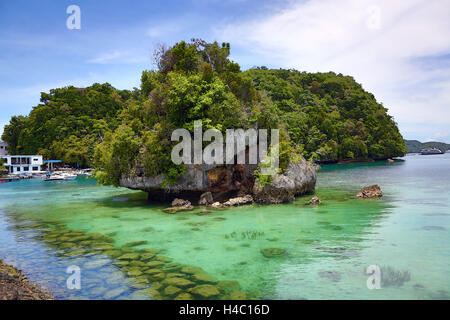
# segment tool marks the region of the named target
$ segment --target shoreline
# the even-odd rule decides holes
[[[356,163],[375,162],[381,162],[385,161],[394,160],[399,157],[390,157],[386,158],[371,158],[359,159],[339,160],[333,160],[315,161],[314,163],[319,165],[334,164],[347,164]]]
[[[23,274],[20,270],[6,263],[0,258],[0,300],[55,300],[50,291],[42,288],[35,283],[28,281],[27,276]]]

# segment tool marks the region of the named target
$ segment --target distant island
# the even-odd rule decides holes
[[[425,142],[423,143],[417,140],[405,140],[406,147],[407,149],[407,153],[417,153],[421,152],[422,149],[429,148],[436,148],[444,152],[450,150],[450,144],[445,143],[441,142],[437,142],[433,141],[429,142]]]

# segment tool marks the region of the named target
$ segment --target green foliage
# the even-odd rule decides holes
[[[387,113],[387,109],[377,102],[371,93],[367,92],[351,77],[333,73],[309,73],[292,70],[267,70],[267,68],[258,68],[244,72],[251,77],[257,90],[265,92],[275,105],[278,114],[285,126],[293,143],[302,148],[306,157],[316,161],[334,161],[346,159],[359,159],[368,158],[381,159],[389,157],[402,156],[406,151],[403,139],[399,132],[396,124]]]
[[[192,131],[195,120],[202,120],[204,130],[215,128],[225,133],[226,129],[241,128],[280,129],[279,158],[281,171],[301,155],[312,161],[335,161],[344,159],[400,157],[406,151],[404,142],[395,123],[382,106],[351,77],[333,73],[308,73],[291,70],[272,70],[262,67],[242,72],[238,64],[229,60],[230,44],[209,43],[194,38],[191,42],[180,42],[171,47],[160,46],[154,56],[157,69],[142,71],[140,88],[132,91],[117,90],[107,83],[93,85],[86,88],[65,87],[41,94],[41,102],[26,117],[14,116],[5,128],[2,139],[9,144],[9,152],[17,154],[41,154],[48,158],[60,159],[67,163],[84,167],[94,165],[99,183],[118,185],[122,176],[163,175],[166,186],[176,181],[180,175],[185,174],[185,166],[173,164],[170,158],[171,151],[176,142],[171,142],[171,132],[178,127]],[[271,176],[261,176],[258,171],[254,174],[261,185],[271,183]]]
[[[124,107],[126,102],[131,96],[131,92],[115,90],[110,84],[95,84],[86,88],[76,88],[72,86],[68,87],[50,90],[50,93],[41,93],[41,104],[35,106],[27,117],[19,116],[13,116],[9,124],[5,128],[2,139],[9,144],[8,148],[9,154],[42,154],[48,159],[60,159],[69,164],[74,165],[78,164],[83,167],[92,165],[93,153],[96,144],[100,142],[106,133],[115,129],[120,123],[117,115]]]
[[[271,185],[273,181],[273,176],[271,175],[265,175],[261,174],[260,169],[258,169],[254,171],[255,183],[256,181],[258,185],[263,188],[266,185]]]
[[[132,174],[132,170],[134,167],[135,161],[139,153],[142,141],[130,127],[124,124],[117,128],[114,132],[108,132],[105,137],[103,143],[97,146],[94,156],[95,163],[102,165],[97,168],[96,177],[100,183],[105,184],[119,185],[119,180],[123,175]]]

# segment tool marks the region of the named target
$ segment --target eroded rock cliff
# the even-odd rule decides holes
[[[179,177],[176,183],[165,185],[163,175],[154,177],[146,176],[123,176],[120,180],[120,186],[148,192],[150,201],[163,201],[172,200],[176,197],[190,200],[197,203],[203,193],[211,192],[214,201],[223,201],[244,194],[251,194],[256,202],[268,204],[293,201],[295,197],[302,194],[314,192],[316,180],[316,170],[314,165],[303,159],[290,163],[283,174],[278,174],[273,177],[272,183],[260,187],[256,181],[254,173],[258,165],[241,164],[220,166],[208,165],[186,165],[186,174]]]

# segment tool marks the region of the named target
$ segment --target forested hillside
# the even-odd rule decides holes
[[[396,124],[383,106],[377,102],[373,95],[363,90],[362,86],[349,76],[337,75],[333,72],[325,73],[309,73],[292,70],[267,70],[263,67],[256,70],[250,70],[245,73],[253,79],[254,87],[260,92],[265,92],[273,102],[277,111],[277,115],[285,126],[292,141],[303,149],[307,158],[320,161],[366,158],[379,159],[403,155],[406,151],[402,137]]]
[[[95,84],[86,88],[69,87],[50,90],[50,93],[41,93],[40,104],[34,107],[28,116],[14,116],[5,127],[2,139],[9,143],[8,150],[10,154],[41,154],[47,159],[60,159],[69,164],[85,167],[92,165],[93,153],[96,145],[101,142],[106,132],[114,130],[120,122],[120,112],[131,95],[130,91],[114,89],[110,84]]]
[[[215,128],[223,132],[228,128],[277,128],[281,130],[280,155],[282,168],[292,154],[302,153],[307,159],[318,161],[335,161],[345,159],[372,158],[379,159],[403,155],[406,151],[404,141],[387,109],[377,102],[373,95],[365,91],[352,77],[328,73],[309,73],[292,70],[269,70],[263,67],[242,72],[239,65],[229,60],[230,44],[207,43],[201,40],[194,40],[188,43],[183,41],[169,48],[161,47],[156,53],[157,70],[142,71],[141,86],[131,91],[115,89],[108,84],[95,84],[87,88],[70,87],[55,89],[41,95],[41,102],[25,117],[21,116],[13,117],[5,128],[2,139],[9,143],[9,152],[17,154],[43,154],[45,158],[61,159],[65,162],[82,166],[96,165],[99,169],[98,177],[102,183],[116,184],[121,175],[127,173],[152,175],[163,174],[172,179],[183,173],[183,167],[172,165],[169,152],[175,143],[170,141],[171,131],[177,128],[193,129],[194,120],[202,120],[204,129]]]
[[[405,140],[407,151],[409,153],[417,153],[421,152],[422,149],[427,148],[434,148],[441,149],[439,150],[446,152],[444,151],[450,150],[450,144],[448,144],[440,142],[436,142],[432,141],[423,143],[417,140]]]

